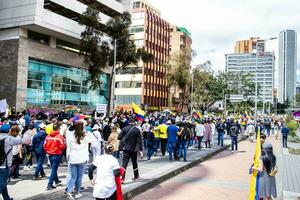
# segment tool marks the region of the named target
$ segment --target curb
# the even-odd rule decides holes
[[[212,152],[195,160],[181,167],[159,177],[159,178],[152,180],[137,187],[127,192],[123,193],[123,199],[126,200],[130,200],[134,198],[136,196],[146,191],[147,190],[152,188],[167,180],[172,178],[185,171],[210,158],[231,147],[231,145],[229,144],[223,147]],[[45,199],[47,200],[58,199],[56,198],[47,197],[49,195],[54,195],[60,193],[61,193],[65,190],[57,190],[50,193],[44,194],[40,194],[27,198],[23,199],[26,200]],[[243,136],[237,141],[240,142],[244,140],[247,139],[247,136]]]
[[[126,200],[130,200],[134,198],[136,196],[146,191],[147,190],[152,188],[167,180],[172,178],[185,171],[210,158],[227,149],[232,145],[229,144],[217,150],[191,162],[186,165],[181,167],[162,176],[154,180],[148,182],[123,194],[123,199]],[[248,138],[246,137],[248,136],[244,136],[237,141],[240,142]]]

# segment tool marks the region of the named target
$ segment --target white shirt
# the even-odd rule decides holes
[[[85,139],[81,139],[80,144],[77,143],[75,138],[75,136],[73,142],[71,139],[71,141],[69,140],[67,144],[68,146],[70,158],[69,159],[69,163],[72,164],[78,164],[83,163],[89,160],[89,157],[88,144],[92,142],[93,140],[93,138],[89,135],[91,134],[87,134],[84,138]]]
[[[203,124],[198,124],[195,128],[196,136],[200,137],[203,136],[204,136],[204,131],[205,129]]]
[[[90,134],[93,139],[91,146],[94,147],[101,148],[101,141],[103,141],[103,140],[99,131],[95,130],[97,131],[89,132],[87,133]]]
[[[116,158],[111,155],[104,154],[100,156],[97,156],[93,163],[97,168],[96,180],[93,192],[93,196],[96,198],[100,198],[102,199],[110,197],[116,190],[116,186],[114,173],[113,171],[120,168],[119,164]]]
[[[150,124],[148,123],[146,123],[142,125],[142,131],[147,132],[151,131],[150,130]]]

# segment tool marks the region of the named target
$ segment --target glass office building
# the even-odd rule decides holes
[[[27,105],[67,105],[90,106],[94,106],[97,104],[106,104],[108,100],[104,97],[108,97],[108,90],[109,75],[101,75],[102,85],[101,89],[93,90],[89,90],[89,84],[87,80],[88,75],[88,71],[86,70],[73,67],[69,67],[38,60],[33,59],[29,59],[28,69],[27,92]]]

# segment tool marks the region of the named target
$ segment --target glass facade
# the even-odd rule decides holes
[[[95,90],[89,90],[89,85],[87,79],[88,75],[88,71],[86,70],[73,67],[67,67],[31,59],[30,58],[28,68],[27,93],[27,105],[69,105],[90,106],[94,106],[97,104],[106,104],[107,102],[106,97],[108,97],[108,87],[109,75],[101,75],[102,85],[101,89]]]

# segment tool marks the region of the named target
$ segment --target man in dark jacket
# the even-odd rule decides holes
[[[231,122],[229,130],[229,133],[231,137],[231,144],[232,152],[236,152],[238,149],[238,136],[240,132],[240,127],[239,123],[235,120],[232,119]]]
[[[39,180],[44,177],[46,177],[43,167],[44,159],[45,161],[46,154],[43,147],[45,139],[47,135],[45,131],[46,127],[47,126],[43,123],[42,122],[39,126],[39,132],[38,132],[33,136],[31,149],[34,153],[35,152],[37,160],[37,165],[33,178],[33,180]],[[39,178],[39,173],[42,176],[40,177]]]
[[[126,170],[127,167],[130,159],[131,159],[133,167],[134,175],[133,181],[134,180],[136,180],[140,178],[139,174],[137,161],[138,153],[139,151],[142,158],[143,156],[143,149],[142,134],[139,128],[137,128],[134,124],[134,119],[129,119],[130,124],[129,125],[123,128],[118,138],[121,142],[120,143],[120,150],[123,151],[122,167]],[[125,173],[123,178],[122,176],[122,182],[124,182],[125,178]]]

